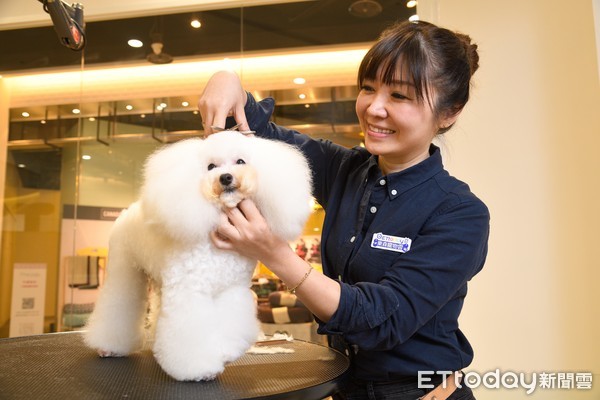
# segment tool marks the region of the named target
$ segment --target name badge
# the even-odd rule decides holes
[[[372,239],[371,243],[371,247],[374,248],[396,252],[405,253],[410,250],[411,244],[412,242],[410,238],[393,236],[380,233],[374,233]]]

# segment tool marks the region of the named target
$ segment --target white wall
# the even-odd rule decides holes
[[[600,399],[600,258],[598,254],[600,218],[600,159],[597,154],[600,143],[600,94],[592,1],[527,0],[516,3],[502,0],[419,0],[419,14],[421,18],[470,34],[479,45],[480,69],[476,74],[472,98],[454,130],[448,133],[445,150],[446,164],[452,173],[470,183],[472,188],[490,207],[492,220],[489,258],[484,270],[472,281],[461,324],[476,350],[475,362],[466,370],[483,373],[495,370],[530,373],[593,372],[594,390],[537,390],[529,397],[523,389],[476,391],[479,399]]]

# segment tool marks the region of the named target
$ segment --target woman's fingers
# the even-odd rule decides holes
[[[220,71],[213,75],[207,83],[198,101],[198,107],[203,121],[204,129],[207,134],[211,134],[226,128],[226,120],[228,116],[233,116],[240,131],[249,131],[250,129],[245,115],[244,108],[247,98],[246,93],[242,86],[238,76],[234,73],[226,71]]]

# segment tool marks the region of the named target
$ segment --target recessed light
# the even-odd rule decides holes
[[[184,101],[180,104],[184,107],[188,107],[189,106],[189,102],[185,101]]]
[[[87,119],[91,122],[94,122],[96,120],[95,117],[90,117]]]
[[[131,111],[133,108],[133,106],[129,104],[124,107],[129,111]]]
[[[306,98],[306,94],[302,93],[297,96],[301,99],[305,99]]]
[[[305,84],[306,82],[305,78],[299,77],[293,79],[293,83],[298,84],[298,85]]]
[[[410,16],[408,20],[411,22],[415,22],[419,21],[419,17],[416,13],[415,15]]]
[[[415,7],[416,5],[417,7],[417,1],[415,0],[411,0],[406,3],[406,7],[411,8]]]
[[[89,155],[83,155],[82,158],[84,160],[90,160],[92,157]]]
[[[168,105],[164,102],[161,102],[159,106],[162,108],[166,108],[167,106]]]
[[[21,115],[26,118],[30,116],[31,115],[27,112],[22,112],[22,113]]]
[[[81,110],[77,108],[73,108],[75,109],[72,109],[72,113],[75,114],[80,114]]]
[[[197,19],[193,19],[190,23],[191,26],[196,29],[200,28],[202,25],[201,21]]]
[[[140,48],[143,46],[143,42],[137,39],[131,39],[127,42],[130,47],[136,48]]]
[[[42,124],[46,124],[47,121],[45,120],[41,120],[40,123]]]
[[[17,167],[20,168],[26,168],[26,165],[24,164],[18,164]]]

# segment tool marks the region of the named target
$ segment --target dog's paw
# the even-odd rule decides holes
[[[122,354],[105,350],[99,350],[101,349],[97,350],[98,355],[102,358],[117,357],[122,357],[126,356],[126,354]]]
[[[219,374],[208,374],[192,379],[188,380],[190,381],[199,382],[207,382],[215,380],[218,375]]]

